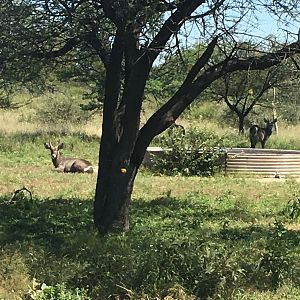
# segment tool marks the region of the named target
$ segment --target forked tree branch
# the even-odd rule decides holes
[[[208,45],[205,51],[193,66],[187,76],[181,87],[181,88],[185,89],[189,87],[190,83],[191,85],[193,81],[202,69],[206,64],[211,57],[215,48],[216,44],[217,46],[218,37],[215,37]]]

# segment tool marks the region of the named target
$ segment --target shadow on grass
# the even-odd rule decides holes
[[[92,201],[82,201],[78,199],[30,199],[22,193],[10,201],[11,196],[4,196],[0,197],[0,242],[2,245],[6,243],[13,243],[17,241],[32,240],[44,242],[56,249],[60,245],[69,237],[78,232],[86,232],[93,231],[94,227],[91,216],[92,214],[91,209],[92,205]]]
[[[272,289],[277,288],[282,280],[287,279],[295,282],[300,272],[297,255],[290,255],[299,245],[299,232],[288,230],[279,224],[272,226],[256,224],[247,221],[252,218],[250,212],[233,209],[219,211],[200,201],[178,199],[167,196],[148,201],[134,200],[131,207],[132,228],[127,235],[109,235],[103,238],[97,237],[92,218],[92,201],[83,201],[79,199],[32,199],[21,193],[11,203],[10,196],[0,196],[0,244],[2,249],[21,244],[22,251],[27,255],[26,260],[31,261],[30,255],[36,257],[31,264],[32,272],[38,279],[51,284],[66,282],[71,286],[89,288],[91,295],[101,294],[102,299],[106,299],[107,295],[120,292],[116,285],[127,287],[138,293],[145,292],[151,294],[157,294],[174,282],[178,283],[200,299],[207,299],[217,293],[222,293],[225,300],[235,288],[247,288]],[[240,226],[231,226],[231,219],[244,221]],[[36,253],[28,254],[28,244],[33,245]]]
[[[131,206],[131,230],[127,236],[142,234],[141,239],[152,235],[151,231],[156,230],[158,236],[166,237],[166,232],[170,232],[173,237],[180,236],[181,231],[189,237],[198,236],[199,231],[205,237],[236,241],[241,240],[266,239],[274,229],[271,225],[263,226],[254,222],[257,212],[254,217],[249,211],[238,208],[232,208],[221,211],[214,209],[207,204],[194,200],[186,200],[169,197],[160,197],[151,201],[134,200]],[[92,216],[93,202],[76,198],[68,199],[61,198],[53,199],[32,199],[21,193],[12,202],[9,195],[0,196],[0,244],[24,240],[45,240],[49,243],[55,245],[62,242],[65,238],[80,233],[95,232]],[[286,236],[295,241],[295,244],[299,243],[298,232],[285,230]],[[208,227],[207,222],[211,226],[215,223],[215,227]],[[144,232],[144,228],[150,233]],[[232,221],[235,225],[231,226]]]

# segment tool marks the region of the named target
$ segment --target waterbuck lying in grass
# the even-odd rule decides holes
[[[257,143],[260,142],[263,149],[264,147],[265,149],[265,144],[271,135],[273,131],[273,128],[276,122],[277,122],[277,118],[276,118],[272,121],[267,120],[269,119],[264,119],[265,124],[266,122],[266,127],[264,127],[264,128],[257,125],[252,125],[250,129],[250,138],[251,148],[255,148]]]
[[[51,152],[51,156],[52,162],[55,167],[55,170],[59,172],[81,173],[93,173],[93,168],[90,162],[84,159],[74,158],[66,158],[61,155],[59,150],[64,148],[64,144],[62,143],[56,146],[53,146],[50,141],[49,143],[44,143],[45,148],[50,150]]]

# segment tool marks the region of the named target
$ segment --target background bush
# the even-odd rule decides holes
[[[71,99],[67,99],[63,101],[59,99],[53,99],[44,106],[38,109],[37,116],[38,120],[47,123],[57,124],[58,123],[69,123],[86,122],[88,118],[88,113],[80,108],[80,106]]]

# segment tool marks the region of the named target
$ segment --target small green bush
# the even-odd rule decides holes
[[[58,284],[54,286],[50,286],[42,285],[41,290],[39,290],[35,292],[35,297],[32,299],[41,300],[91,300],[91,298],[87,296],[86,292],[84,290],[76,288],[74,291],[68,290],[64,284]]]
[[[151,169],[155,172],[168,175],[183,175],[187,176],[198,175],[209,176],[213,175],[221,169],[225,156],[225,147],[241,147],[245,146],[244,140],[239,136],[234,135],[230,136],[229,135],[219,136],[211,130],[204,129],[192,128],[183,133],[182,129],[174,127],[156,139],[157,144],[167,150],[159,157],[155,157]]]
[[[281,222],[275,221],[274,226],[268,237],[265,249],[261,253],[261,255],[258,266],[259,274],[255,277],[260,279],[262,283],[266,284],[273,289],[277,289],[279,286],[288,275],[289,273],[294,274],[294,269],[292,261],[292,252],[290,249],[292,245],[299,244],[299,239],[295,238],[294,234],[289,232],[284,226]]]
[[[289,201],[287,207],[286,207],[284,212],[291,220],[295,220],[299,219],[300,215],[300,199],[298,196],[296,199]]]

